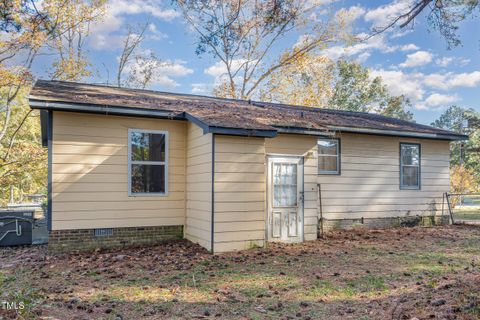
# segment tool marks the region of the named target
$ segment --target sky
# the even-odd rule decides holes
[[[346,58],[357,61],[370,68],[372,76],[380,76],[393,95],[405,94],[413,104],[412,111],[417,122],[430,125],[448,106],[455,104],[459,106],[473,108],[480,111],[480,36],[479,19],[470,19],[460,25],[459,35],[462,41],[461,46],[448,50],[446,42],[437,31],[429,31],[424,15],[416,20],[413,28],[395,29],[348,47],[339,44],[328,47],[322,53],[333,59]],[[169,0],[109,0],[106,16],[101,21],[92,25],[86,48],[88,57],[93,66],[93,76],[85,81],[89,82],[114,84],[122,42],[126,34],[128,25],[137,26],[149,23],[145,39],[138,51],[142,52],[153,52],[160,58],[170,63],[164,67],[160,68],[150,89],[173,92],[211,95],[214,84],[221,77],[223,70],[217,59],[207,54],[199,55],[195,53],[197,37]],[[410,0],[381,0],[359,1],[337,0],[315,0],[328,2],[327,6],[336,10],[348,10],[353,24],[353,32],[360,35],[368,33],[372,26],[385,25],[391,17],[403,11]],[[48,78],[49,64],[52,62],[45,58],[35,65],[37,75],[41,78]],[[292,47],[302,34],[292,34],[281,41],[279,50]]]

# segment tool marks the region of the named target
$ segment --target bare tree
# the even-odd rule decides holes
[[[129,73],[128,77],[126,81],[125,85],[129,87],[133,87],[143,89],[147,88],[150,85],[155,81],[158,75],[158,71],[163,67],[167,67],[173,64],[169,61],[165,61],[157,57],[155,53],[151,52],[140,54],[135,55],[134,60],[127,68]]]
[[[73,81],[77,81],[92,74],[89,69],[90,65],[85,55],[84,48],[86,40],[90,33],[90,22],[99,20],[104,13],[105,9],[103,1],[93,1],[87,5],[81,6],[68,5],[62,14],[66,17],[64,22],[67,30],[55,29],[55,38],[49,46],[52,52],[59,56],[53,63],[53,69],[50,75],[54,79]],[[84,17],[90,17],[87,19]]]
[[[206,53],[212,55],[219,60],[224,69],[224,74],[215,91],[216,95],[225,96],[235,98],[248,99],[257,93],[258,88],[270,77],[273,72],[291,63],[303,55],[321,48],[345,35],[345,20],[338,15],[322,16],[320,9],[324,8],[318,1],[300,0],[273,1],[269,0],[219,0],[207,1],[185,0],[176,0],[175,2],[182,12],[190,28],[199,35],[198,45],[196,51],[198,55]],[[282,48],[280,41],[296,32],[301,32],[305,35],[291,48]]]
[[[403,28],[408,26],[412,26],[418,16],[422,13],[427,12],[427,17],[428,25],[432,28],[439,31],[441,35],[446,39],[448,48],[458,46],[461,42],[457,35],[458,25],[460,22],[473,15],[475,11],[479,8],[479,0],[417,0],[412,2],[405,12],[393,17],[387,25],[381,26],[374,26],[373,33],[370,37],[386,31],[396,26]]]
[[[124,71],[126,66],[130,62],[133,57],[134,52],[140,45],[145,38],[144,35],[146,30],[149,24],[147,23],[138,30],[136,30],[130,26],[128,28],[128,32],[126,37],[123,42],[123,49],[121,54],[119,60],[117,75],[117,86],[119,87],[123,86],[122,81],[122,74]]]

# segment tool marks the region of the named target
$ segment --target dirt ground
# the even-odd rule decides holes
[[[447,226],[439,227],[364,231],[360,230],[336,232],[325,239],[294,245],[271,245],[266,249],[254,249],[243,252],[212,256],[200,247],[185,241],[147,248],[125,249],[115,251],[49,256],[44,246],[0,250],[0,301],[25,305],[23,309],[14,310],[0,304],[0,318],[49,319],[364,319],[480,319],[480,227]]]

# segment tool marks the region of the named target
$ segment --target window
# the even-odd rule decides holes
[[[129,195],[164,195],[167,193],[168,171],[167,165],[168,159],[168,133],[161,131],[150,131],[129,129],[129,136],[128,154],[129,160]]]
[[[420,189],[420,155],[420,144],[404,143],[400,143],[400,189]]]
[[[319,174],[340,174],[340,139],[319,139],[317,143],[318,147],[318,158]]]

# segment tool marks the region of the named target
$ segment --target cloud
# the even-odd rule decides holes
[[[371,56],[370,52],[364,52],[360,54],[359,54],[356,58],[355,60],[359,63],[363,63]]]
[[[474,87],[480,84],[480,71],[474,71],[470,73],[464,73],[456,74],[452,72],[444,73],[435,73],[424,76],[424,84],[430,87],[443,90],[448,90],[457,87]]]
[[[227,68],[222,61],[218,61],[212,65],[204,70],[204,74],[211,76],[214,78],[207,93],[198,91],[204,89],[208,87],[198,85],[194,87],[192,85],[192,93],[200,93],[210,95],[215,87],[221,85],[230,80]],[[233,78],[234,83],[238,86],[241,86],[243,79],[242,77],[244,69],[243,70],[244,64],[248,61],[245,59],[235,59],[231,61],[231,71]],[[253,64],[258,60],[252,60],[248,63]],[[252,82],[254,82],[256,78],[251,78]]]
[[[192,84],[191,85],[191,93],[195,94],[204,95],[211,95],[213,91],[213,84],[209,83],[194,83]]]
[[[411,44],[407,44],[400,47],[400,50],[403,51],[412,51],[419,50],[420,48],[414,44],[410,43]]]
[[[447,76],[449,75],[445,74],[433,73],[434,74],[425,75],[423,79],[423,84],[429,87],[439,89],[449,89],[449,87],[447,81]]]
[[[179,13],[172,9],[164,8],[161,1],[147,0],[111,0],[107,5],[106,12],[101,21],[94,23],[91,27],[91,34],[89,43],[91,47],[98,50],[105,49],[116,49],[121,47],[123,36],[113,34],[120,30],[126,25],[125,16],[132,15],[146,14],[165,21],[170,21],[179,16]]]
[[[459,100],[459,97],[456,95],[448,95],[436,93],[433,93],[425,99],[425,104],[432,107],[445,106]]]
[[[158,69],[158,73],[160,73],[164,74],[168,76],[176,76],[174,77],[184,76],[188,75],[193,74],[193,70],[185,66],[186,62],[187,61],[180,60],[176,60],[174,61],[169,61]]]
[[[444,105],[459,100],[459,97],[455,94],[442,94],[434,91],[440,90],[445,91],[457,88],[472,88],[480,85],[480,71],[474,71],[470,73],[463,73],[457,74],[452,72],[444,73],[435,73],[427,74],[419,72],[408,73],[401,70],[395,70],[375,69],[371,71],[371,77],[381,76],[384,82],[387,86],[392,95],[404,95],[411,100],[416,109],[427,109],[431,107]]]
[[[351,6],[351,7],[344,9],[346,8],[342,8],[339,12],[341,13],[345,13],[347,21],[351,23],[360,18],[366,13],[366,9],[360,6]]]
[[[404,95],[409,98],[414,102],[422,100],[425,94],[425,90],[422,85],[422,81],[423,75],[416,73],[409,74],[401,71],[395,70],[388,70],[381,69],[377,70],[371,70],[371,76],[374,77],[380,76],[389,89],[390,93],[394,95]]]
[[[148,35],[148,38],[152,40],[162,40],[168,38],[168,36],[167,34],[160,31],[159,31],[154,23],[149,23],[148,28],[148,29],[151,33],[151,35]]]
[[[223,62],[221,61],[216,62],[216,63],[209,67],[204,70],[204,73],[211,76],[216,78],[218,80],[222,79],[226,77],[228,72],[227,68]],[[234,59],[231,64],[231,68],[232,72],[234,72],[238,70],[247,60],[243,59]]]
[[[399,66],[403,68],[422,66],[427,64],[430,63],[433,59],[433,55],[430,53],[426,51],[418,51],[412,54],[408,54],[406,59],[405,62],[400,64]]]
[[[446,67],[451,63],[454,61],[453,57],[444,57],[442,58],[436,59],[435,62],[438,65],[442,67]]]
[[[468,73],[456,74],[452,76],[448,83],[453,87],[473,87],[477,86],[480,82],[480,71],[473,71],[475,72]]]
[[[407,12],[413,0],[397,0],[390,4],[386,5],[370,10],[366,13],[364,17],[365,21],[370,22],[377,27],[384,27],[388,25],[397,17],[401,14]]]
[[[322,54],[325,55],[334,60],[336,60],[342,57],[350,57],[360,55],[369,52],[377,50],[384,53],[390,53],[396,51],[398,48],[395,46],[391,46],[387,44],[386,40],[384,35],[377,35],[377,36],[369,38],[366,40],[351,46],[333,46],[324,50],[322,50]],[[361,38],[366,38],[368,34],[359,34],[358,37]]]

